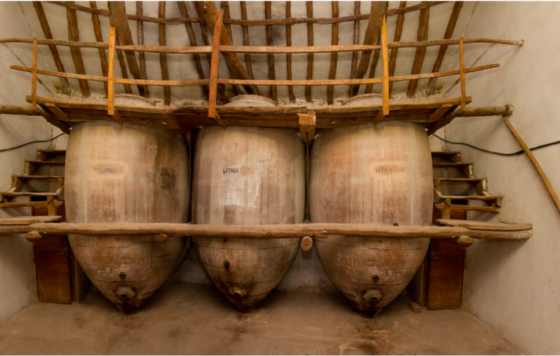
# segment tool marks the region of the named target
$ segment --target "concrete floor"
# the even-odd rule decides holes
[[[354,312],[342,297],[333,291],[314,292],[305,290],[286,292],[277,291],[259,308],[247,313],[240,313],[231,308],[214,289],[209,286],[177,283],[164,287],[143,310],[131,315],[122,314],[96,292],[90,292],[84,303],[70,305],[34,304],[17,313],[8,320],[0,322],[0,353],[82,354],[86,353],[105,354],[185,353],[208,354],[323,354],[424,353],[435,354],[446,353],[475,354],[518,353],[514,347],[489,327],[465,311],[413,311],[404,297],[394,303],[374,318],[368,318]]]

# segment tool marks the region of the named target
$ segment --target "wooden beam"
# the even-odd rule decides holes
[[[398,42],[401,40],[404,24],[405,16],[405,12],[398,14],[396,22],[394,35],[393,42]],[[389,64],[389,75],[392,76],[394,75],[396,67],[396,63],[398,52],[398,48],[392,48],[391,50]],[[401,1],[399,5],[399,9],[402,9],[406,7],[406,1]],[[389,87],[390,95],[392,95],[393,89],[393,83],[391,82]]]
[[[45,13],[41,1],[33,1],[33,5],[40,24],[44,35],[46,39],[51,39],[53,38],[51,30]],[[49,47],[53,60],[58,71],[65,72],[64,66],[62,62],[56,45],[50,44]],[[69,84],[67,79],[64,79],[64,83],[68,88]]]
[[[382,19],[385,14],[387,8],[387,4],[384,0],[383,2],[372,2],[370,14],[363,44],[366,45],[372,45],[376,44],[379,37],[379,30],[381,25]],[[351,74],[351,78],[363,78],[367,71],[372,54],[371,50],[367,51],[363,51],[361,54],[358,66],[355,72]],[[359,86],[352,86],[352,96],[356,95],[359,90]]]
[[[369,69],[368,76],[370,78],[374,78],[376,73],[376,69],[379,61],[380,55],[380,51],[375,49],[372,53],[372,57]],[[372,93],[373,91],[373,84],[368,84],[365,89],[365,93]],[[379,33],[377,40],[374,44],[379,44],[380,42],[380,35]],[[386,6],[384,13],[386,14],[387,8]],[[385,2],[385,5],[388,6],[388,2]],[[383,15],[384,18],[387,15]]]
[[[292,54],[288,53],[286,56],[286,79],[290,80],[293,79],[292,66]],[[285,28],[286,34],[286,46],[291,48],[292,44],[292,25],[286,24]],[[291,2],[286,0],[285,5],[285,14],[286,18],[291,18]],[[293,87],[289,86],[288,89],[288,95],[290,102],[295,102],[296,99]]]
[[[505,124],[515,139],[521,147],[530,161],[540,178],[548,194],[556,208],[560,214],[560,198],[557,191],[544,171],[540,163],[525,141],[517,130],[513,125],[510,120],[508,116],[504,116],[503,119]]]
[[[9,225],[9,226],[20,225],[29,225],[40,222],[44,223],[49,222],[56,222],[61,220],[63,218],[60,216],[23,216],[19,217],[14,217],[0,218],[0,226],[4,226]]]
[[[115,27],[118,40],[116,41],[122,45],[131,45],[134,43],[128,21],[128,16],[126,12],[126,3],[117,1],[109,1],[108,5],[110,16],[110,24]],[[136,79],[145,79],[141,74],[136,56],[134,52],[125,52],[126,60],[131,76]],[[138,91],[140,95],[145,96],[144,86],[138,86]]]
[[[231,28],[231,24],[227,23],[227,20],[231,19],[230,18],[230,12],[229,1],[220,1],[220,8],[222,9],[223,15],[223,26],[226,31],[227,32],[231,34],[232,32]],[[233,95],[236,96],[242,93],[242,91],[235,85],[234,85],[230,88],[232,88]],[[233,73],[229,72],[229,76],[231,77]],[[226,89],[224,86],[224,92],[225,94]]]
[[[95,37],[97,42],[104,42],[100,21],[99,16],[96,12],[91,14],[93,28]],[[108,68],[107,61],[106,53],[104,48],[98,48],[99,60],[100,60],[101,72],[103,76],[106,76]],[[97,9],[96,1],[90,1],[90,7],[93,9]],[[104,82],[105,92],[107,92],[107,84]]]
[[[139,63],[138,65],[140,74],[142,79],[148,79],[147,74],[146,63],[146,59],[145,52],[138,52],[138,59]],[[144,35],[144,21],[141,19],[137,19],[137,37],[136,41],[138,45],[143,46],[145,42]],[[136,15],[142,18],[143,14],[143,1],[136,1]],[[146,86],[144,89],[144,93],[146,97],[150,96],[149,88]]]
[[[167,54],[161,52],[159,56],[160,61],[161,77],[162,80],[169,80],[169,72],[168,65]],[[163,22],[159,24],[158,23],[159,43],[160,46],[167,46],[167,41],[166,24]],[[165,19],[166,13],[166,2],[161,0],[158,4],[158,18]],[[171,89],[168,85],[163,88],[164,94],[164,101],[165,105],[169,105],[171,102]]]
[[[75,9],[68,7],[67,10],[67,26],[68,36],[69,40],[74,41],[80,41],[79,28],[77,20],[77,14]],[[72,47],[71,50],[71,54],[75,69],[77,73],[82,74],[86,74],[85,68],[80,48]],[[81,94],[86,97],[90,96],[90,89],[87,80],[79,80],[79,83]]]
[[[455,114],[456,117],[470,117],[493,116],[509,116],[513,113],[511,105],[504,105],[502,106],[496,106],[474,107],[469,107],[462,109],[458,110]]]
[[[37,102],[36,98],[37,94],[37,79],[38,81],[37,72],[38,49],[37,40],[33,40],[32,53],[32,75],[31,90],[32,108],[33,110],[37,110]]]
[[[198,46],[198,42],[196,36],[192,23],[188,22],[184,23],[189,40],[190,46]],[[202,79],[206,78],[202,64],[201,56],[198,54],[194,54],[192,56],[199,79]],[[175,2],[176,3],[180,12],[183,17],[188,17],[190,16],[188,8],[186,3],[182,1]],[[208,86],[202,86],[201,88],[203,97],[208,98]]]
[[[360,21],[356,19],[353,24],[353,39],[352,44],[356,45],[360,43]],[[356,71],[358,60],[358,52],[352,52],[351,68],[350,73],[354,73]],[[354,1],[354,16],[360,16],[361,12],[361,1]],[[352,88],[350,85],[348,88],[348,97],[352,96]]]
[[[338,56],[336,52],[332,52],[330,58],[329,75],[329,79],[335,79],[337,70]],[[331,45],[335,46],[339,44],[339,24],[334,22],[331,26]],[[338,1],[331,1],[331,14],[333,18],[339,17],[339,6]],[[332,105],[334,98],[334,87],[330,85],[327,89],[327,103]]]
[[[465,109],[465,103],[463,99],[467,96],[466,91],[466,82],[465,69],[464,46],[464,41],[463,37],[460,38],[459,51],[459,60],[460,80],[461,104],[461,109]]]
[[[454,3],[454,4],[446,29],[444,36],[444,39],[448,39],[452,37],[463,5],[463,1],[458,1]],[[436,72],[440,70],[444,58],[449,45],[442,45],[439,49],[436,59],[433,66],[432,72]],[[432,79],[428,81],[427,88],[432,95],[435,91],[435,80]]]
[[[208,31],[214,32],[215,22],[218,17],[219,11],[212,2],[195,2],[195,7],[199,16],[204,23]],[[236,53],[223,53],[224,58],[229,70],[235,77],[245,79],[249,78],[247,71],[238,57]],[[232,39],[231,34],[222,27],[220,37],[220,44],[225,45],[232,45]],[[253,86],[247,85],[243,87],[247,93],[252,94],[256,93],[256,90]]]
[[[268,79],[274,80],[276,79],[275,66],[275,60],[273,54],[267,54],[268,72]],[[272,5],[271,1],[264,1],[264,5],[265,19],[270,19],[272,16]],[[272,30],[272,26],[268,25],[265,28],[266,42],[267,46],[271,46],[273,39]],[[276,102],[278,97],[277,90],[276,86],[271,86],[269,89],[269,96]]]
[[[492,227],[483,230],[478,226],[426,226],[412,225],[400,226],[373,224],[306,223],[298,224],[246,225],[224,225],[173,223],[35,223],[30,225],[10,226],[0,226],[0,234],[9,234],[35,231],[41,234],[66,234],[71,233],[83,235],[102,236],[118,236],[139,237],[156,234],[166,234],[170,237],[192,236],[201,237],[270,239],[281,238],[300,238],[304,236],[311,236],[317,238],[327,237],[334,235],[369,238],[373,237],[394,238],[430,238],[434,239],[451,238],[457,239],[461,236],[468,236],[472,238],[488,240],[525,240],[530,238],[532,234],[532,226],[521,226],[507,230],[497,230]]]
[[[313,77],[313,73],[314,67],[313,63],[314,59],[314,55],[310,52],[307,56],[307,60],[306,79],[310,81]],[[313,23],[309,22],[311,23],[307,23],[307,43],[310,48],[314,45],[314,32]],[[313,18],[313,1],[306,1],[306,14],[308,18]],[[311,103],[312,99],[312,87],[305,87],[305,93],[306,101]]]
[[[118,46],[116,46],[116,54],[120,69],[121,69],[121,76],[125,79],[129,79],[126,61],[123,52],[118,50]],[[124,91],[128,94],[132,94],[133,92],[131,85],[127,84],[125,84],[124,86],[123,84]],[[121,45],[118,35],[116,35],[116,42]]]
[[[0,114],[16,115],[33,116],[41,116],[41,112],[37,109],[32,108],[34,107],[28,107],[9,105],[0,105]]]
[[[250,53],[246,53],[244,57],[245,63],[247,70],[248,76],[250,79],[254,79],[254,76],[252,62],[252,57]],[[249,26],[241,25],[243,41],[243,46],[250,46]],[[240,5],[241,17],[242,20],[247,20],[248,16],[247,11],[246,1],[240,1]],[[255,94],[260,95],[259,89],[255,86]]]
[[[429,23],[429,8],[424,8],[420,10],[419,19],[419,23],[417,33],[417,41],[425,41],[428,39]],[[416,50],[412,67],[411,74],[417,74],[421,72],[423,65],[425,57],[426,51],[426,47],[418,47]],[[411,80],[408,85],[407,94],[408,98],[414,96],[416,93],[418,83],[417,80]]]
[[[221,42],[221,35],[223,34],[222,27],[222,23],[223,15],[221,11],[216,12],[216,19],[212,20],[213,27],[212,47],[209,84],[208,117],[219,120],[217,110],[216,111],[218,88],[219,64],[219,46]]]

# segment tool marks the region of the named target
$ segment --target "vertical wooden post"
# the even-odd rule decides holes
[[[313,69],[314,53],[307,53],[307,60],[306,79],[310,81],[313,77]],[[312,22],[307,22],[307,46],[314,46],[314,28]],[[306,14],[308,18],[313,18],[313,1],[306,1]],[[311,102],[312,100],[312,86],[305,86],[305,93],[306,101]]]
[[[385,14],[383,17],[381,29],[381,46],[383,66],[383,116],[389,115],[390,110],[390,104],[389,102],[390,98],[389,61],[387,33],[387,17]]]
[[[109,35],[108,63],[107,89],[107,110],[109,115],[113,116],[115,112],[114,111],[114,75],[115,53],[116,30],[114,26],[110,26]]]
[[[217,11],[215,22],[213,35],[212,40],[211,62],[210,67],[209,89],[209,93],[208,98],[209,98],[208,109],[208,117],[218,119],[217,115],[218,116],[216,108],[218,84],[219,64],[220,45],[223,21],[223,11]]]
[[[459,41],[459,49],[460,81],[461,98],[461,102],[460,106],[463,111],[465,107],[466,95],[466,80],[465,76],[464,55],[464,37],[461,37]]]
[[[31,92],[32,106],[33,110],[37,110],[37,75],[38,43],[36,38],[34,38],[32,44],[32,73]]]

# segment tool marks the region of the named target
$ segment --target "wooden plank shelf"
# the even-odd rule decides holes
[[[116,236],[141,237],[147,235],[158,235],[163,239],[171,237],[193,236],[211,238],[245,238],[264,239],[287,238],[300,238],[306,236],[322,238],[332,235],[371,238],[409,238],[458,239],[465,236],[475,239],[492,240],[525,240],[530,238],[532,234],[532,226],[527,224],[512,227],[508,230],[491,228],[483,229],[479,224],[474,228],[467,226],[423,226],[413,225],[401,226],[374,224],[305,223],[299,224],[249,225],[222,225],[178,223],[34,223],[27,225],[0,225],[0,235],[5,235],[27,233],[29,238],[38,239],[44,234],[51,235],[63,235],[71,233],[94,236]]]

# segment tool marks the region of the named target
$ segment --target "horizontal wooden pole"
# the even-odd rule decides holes
[[[280,54],[285,53],[290,53],[294,54],[301,53],[323,53],[352,52],[381,49],[380,45],[353,45],[309,46],[241,46],[223,45],[219,47],[220,52],[225,52],[265,54],[274,53]],[[150,45],[116,45],[115,50],[158,53],[181,54],[194,54],[211,53],[211,46],[205,46],[173,47]],[[410,48],[459,45],[460,39],[441,39],[439,40],[401,42],[393,42],[387,44],[388,48]],[[89,42],[73,41],[50,39],[37,39],[37,45],[54,45],[84,48],[108,48],[108,43],[102,42]],[[518,46],[522,46],[525,41],[487,38],[465,38],[463,44],[496,44]],[[2,38],[0,43],[22,43],[33,44],[33,38]]]
[[[460,109],[453,115],[456,117],[468,117],[491,116],[508,116],[512,114],[512,105],[505,105],[503,106],[495,106],[475,107]]]
[[[203,237],[267,239],[284,238],[300,238],[304,236],[320,237],[327,237],[331,235],[355,237],[412,238],[427,238],[440,239],[457,238],[461,236],[468,236],[472,238],[490,240],[524,240],[530,238],[532,231],[528,228],[522,228],[512,231],[471,229],[464,226],[419,226],[415,225],[401,226],[370,224],[309,223],[305,224],[244,225],[221,225],[174,223],[36,223],[26,226],[0,226],[0,233],[9,234],[35,231],[41,234],[74,234],[99,236],[106,235],[116,236],[120,235],[131,236],[137,236],[157,234],[165,234],[171,236],[190,236]],[[14,228],[10,233],[9,228]]]
[[[0,114],[21,115],[34,116],[38,116],[42,115],[40,111],[37,109],[33,109],[33,107],[27,107],[11,105],[0,105]]]

